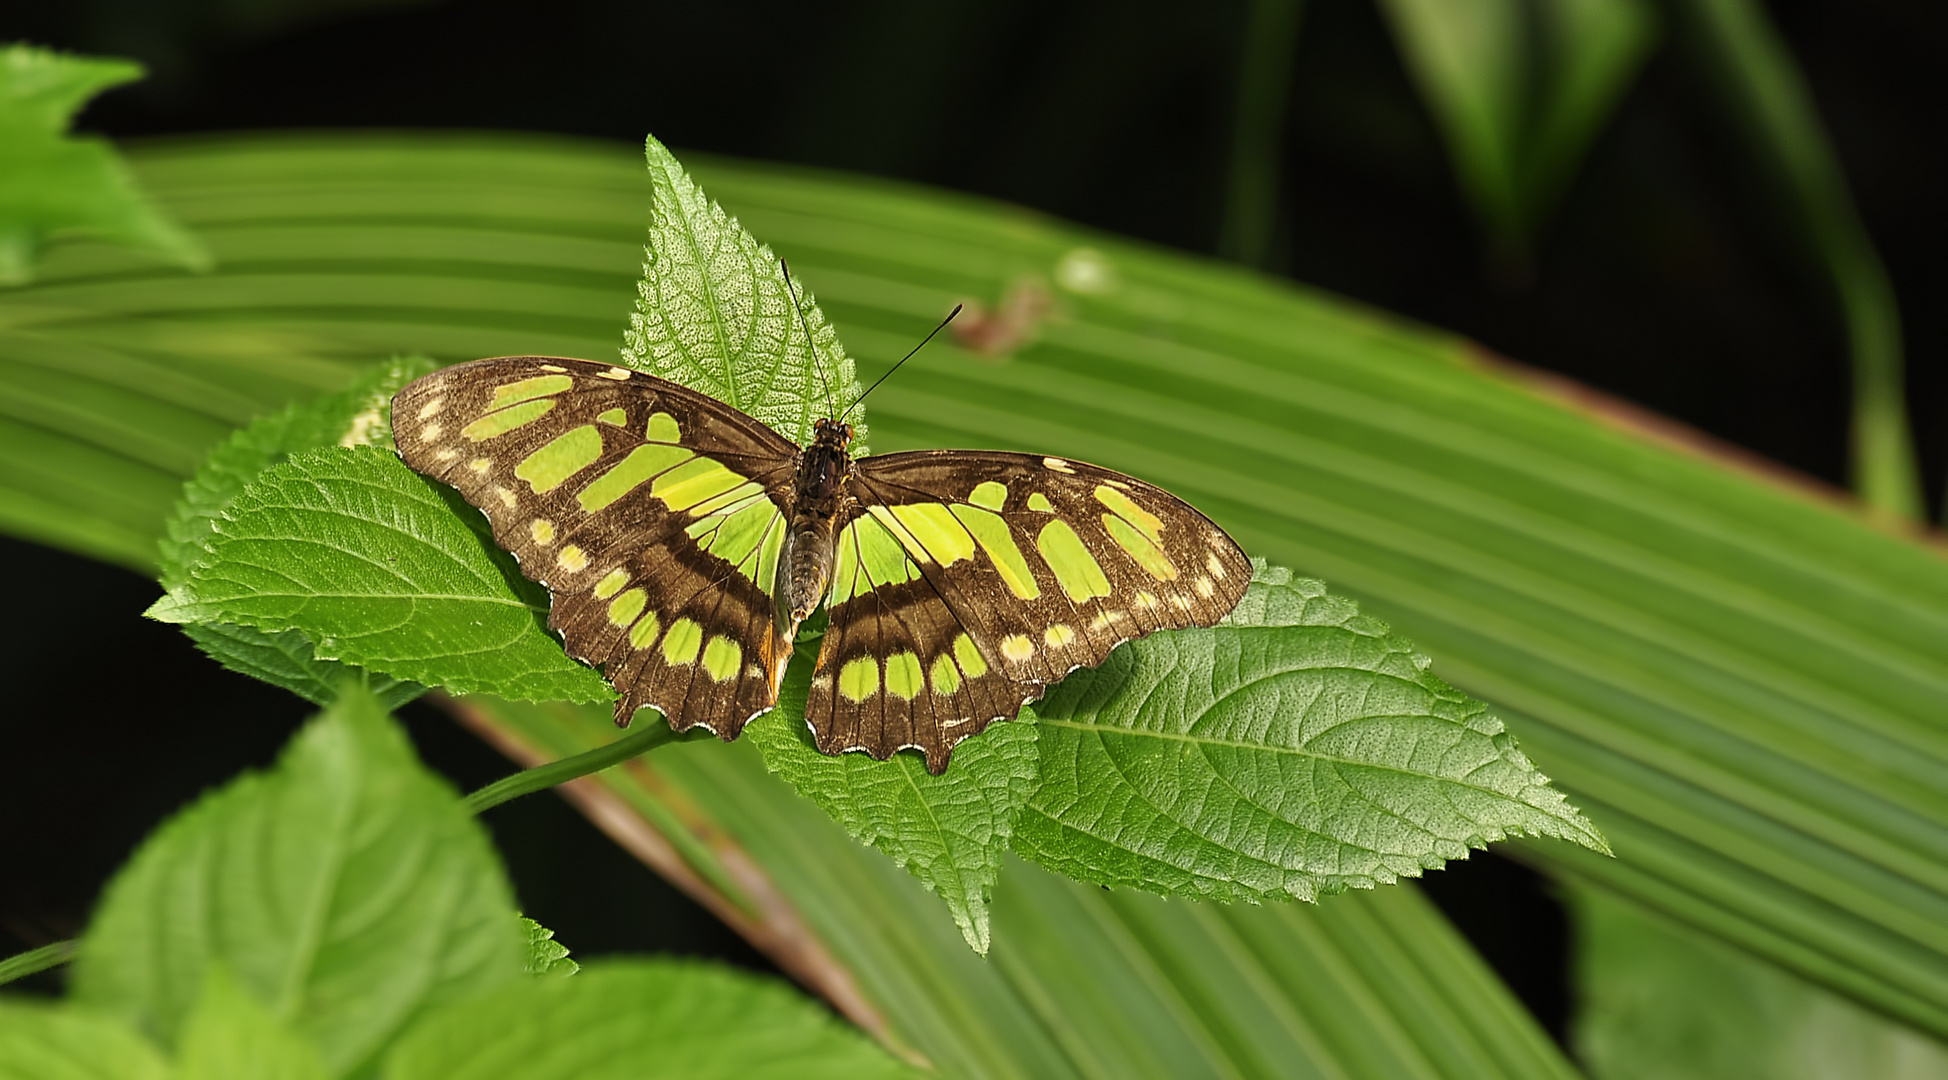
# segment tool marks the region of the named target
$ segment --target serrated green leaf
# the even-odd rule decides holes
[[[488,692],[523,700],[604,701],[612,694],[594,671],[569,659],[544,627],[546,592],[521,578],[513,560],[469,524],[480,518],[447,489],[408,470],[390,451],[369,447],[335,447],[301,452],[261,473],[234,497],[187,581],[148,611],[160,621],[239,624],[273,634],[297,628],[310,638],[318,654],[413,682],[446,686],[458,693]]]
[[[570,958],[568,948],[554,940],[555,932],[546,928],[531,918],[522,915],[519,921],[527,938],[528,954],[526,970],[531,975],[563,976],[575,974],[581,969],[579,963]]]
[[[193,477],[183,485],[183,493],[158,545],[162,584],[166,590],[184,583],[191,568],[207,555],[206,544],[231,502],[264,470],[282,462],[295,452],[331,446],[391,446],[390,398],[406,384],[436,369],[437,365],[425,356],[397,357],[362,370],[344,390],[306,403],[294,404],[238,430],[212,451]]]
[[[802,280],[792,279],[803,321],[794,307],[778,257],[704,194],[670,152],[652,137],[645,148],[653,189],[652,223],[636,308],[625,336],[624,360],[632,366],[697,390],[741,409],[803,445],[811,441],[813,420],[836,411],[859,395],[854,366]],[[853,412],[855,452],[863,453],[866,433],[862,411]],[[807,350],[807,324],[817,353]]]
[[[117,154],[106,141],[65,135],[72,116],[96,93],[142,77],[142,66],[129,61],[78,57],[18,43],[0,49],[0,145],[6,148],[5,166],[0,171],[0,286],[31,282],[40,250],[52,240],[81,237],[150,250],[186,267],[207,268],[211,259],[199,242],[148,202]]]
[[[176,1075],[162,1054],[139,1034],[115,1018],[71,1007],[18,1000],[0,1000],[0,1080],[169,1080]]]
[[[158,545],[162,584],[166,590],[184,586],[191,566],[208,557],[206,544],[233,499],[263,470],[287,459],[293,452],[327,446],[386,446],[390,444],[389,398],[407,383],[436,367],[425,357],[405,357],[368,367],[343,391],[266,416],[236,432],[216,448],[188,483]],[[228,668],[277,685],[323,706],[350,675],[357,675],[387,708],[395,708],[424,692],[425,687],[317,657],[310,641],[299,629],[270,633],[239,624],[184,624],[184,630],[202,651]]]
[[[217,622],[182,624],[182,629],[198,649],[227,668],[283,688],[317,705],[328,705],[348,678],[362,680],[366,690],[374,695],[387,710],[396,709],[426,693],[426,686],[337,661],[318,659],[308,637],[297,629],[271,633],[246,626]]]
[[[1315,582],[1261,564],[1241,605],[1218,627],[1160,633],[1120,647],[1102,668],[1074,673],[1038,705],[1042,767],[1039,787],[1016,823],[1014,847],[1029,858],[1081,880],[1205,899],[1263,901],[1393,883],[1514,833],[1558,837],[1608,852],[1601,835],[1526,758],[1485,706],[1439,681],[1407,642]]]
[[[445,1009],[408,1032],[384,1063],[386,1080],[712,1080],[822,1080],[867,1080],[917,1075],[785,983],[695,961],[594,961],[574,979],[530,980]]]
[[[329,1072],[343,1074],[373,1056],[425,1009],[521,976],[526,950],[508,886],[486,834],[446,783],[419,765],[403,735],[369,696],[350,689],[294,739],[271,772],[240,777],[161,826],[114,879],[81,944],[72,976],[76,1001],[118,1016],[166,1045],[177,1045],[212,965],[221,963],[270,1014],[316,1043]]]
[[[245,992],[222,964],[210,965],[203,991],[185,1022],[178,1057],[179,1080],[326,1080],[327,1075],[315,1046],[295,1032],[254,997]]]
[[[802,644],[787,673],[777,708],[748,725],[745,735],[761,749],[765,764],[844,827],[856,839],[872,845],[915,876],[946,903],[968,946],[984,956],[990,946],[989,899],[1011,836],[1014,818],[1033,790],[1037,770],[1036,729],[1028,720],[998,724],[957,746],[951,770],[940,776],[929,775],[922,758],[902,752],[884,763],[856,753],[830,756],[819,753],[802,718],[818,642]]]

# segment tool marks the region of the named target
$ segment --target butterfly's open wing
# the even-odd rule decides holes
[[[807,713],[823,752],[862,749],[881,759],[906,746],[923,749],[931,772],[944,771],[954,744],[998,719],[1011,718],[1050,683],[1079,667],[1099,665],[1116,645],[1159,629],[1214,625],[1238,603],[1250,578],[1250,562],[1238,545],[1196,509],[1155,486],[1106,469],[1052,457],[985,451],[926,451],[867,458],[856,462],[851,488],[859,509],[842,530],[825,632]]]
[[[563,358],[504,357],[457,365],[420,379],[400,392],[393,402],[394,438],[407,465],[455,488],[492,523],[495,542],[519,558],[523,574],[547,586],[554,596],[549,621],[574,657],[601,666],[619,694],[616,719],[625,724],[639,706],[654,705],[678,731],[700,725],[728,739],[774,702],[790,643],[778,641],[769,591],[785,524],[798,447],[759,422],[708,397],[655,377],[604,364]]]

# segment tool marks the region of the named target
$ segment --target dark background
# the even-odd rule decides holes
[[[683,4],[605,0],[69,0],[0,12],[0,38],[142,59],[152,77],[99,99],[79,126],[118,137],[262,128],[416,126],[528,129],[637,141],[648,131],[675,147],[875,173],[975,192],[1195,253],[1217,247],[1246,0],[1190,6],[1158,0]],[[1526,276],[1490,273],[1479,231],[1372,0],[1308,0],[1304,9],[1286,115],[1272,266],[1280,273],[1464,333],[1503,354],[1586,382],[1835,484],[1844,483],[1848,381],[1843,335],[1826,286],[1680,35],[1668,31],[1541,232]],[[157,589],[128,573],[17,542],[0,541],[23,595],[0,663],[18,711],[0,725],[9,778],[0,791],[0,955],[76,934],[101,883],[160,816],[244,766],[267,763],[309,707],[203,660],[176,630],[135,618]],[[1770,7],[1803,69],[1903,305],[1911,403],[1931,506],[1938,512],[1948,453],[1944,315],[1942,88],[1948,81],[1948,6],[1926,0],[1791,0]],[[764,959],[611,845],[558,800],[538,796],[489,814],[526,909],[579,954],[650,949],[712,954],[762,968]],[[1542,879],[1498,856],[1480,856],[1428,877],[1426,887],[1559,1038],[1569,1011],[1565,918]],[[423,705],[404,713],[423,754],[465,788],[503,775],[508,764]]]

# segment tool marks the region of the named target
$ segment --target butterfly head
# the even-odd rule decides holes
[[[848,424],[834,419],[819,419],[814,424],[815,445],[834,447],[843,451],[849,446],[852,438],[852,427]]]

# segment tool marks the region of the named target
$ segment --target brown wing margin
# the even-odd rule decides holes
[[[881,586],[834,608],[818,669],[830,681],[814,684],[813,700],[834,725],[830,733],[820,728],[821,748],[863,748],[880,758],[907,744],[926,750],[930,772],[944,769],[953,744],[1000,718],[1013,718],[1023,702],[1078,667],[1099,665],[1119,643],[1159,630],[1213,625],[1236,605],[1250,579],[1250,561],[1234,541],[1195,508],[1155,486],[1113,471],[1060,458],[989,451],[924,451],[863,459],[855,464],[854,492],[862,513],[883,522],[911,557],[920,579]],[[979,655],[984,701],[898,701],[890,689],[890,658],[911,646],[928,667],[953,651],[945,619],[931,613],[888,645],[885,627],[930,602],[940,604]],[[864,656],[881,660],[881,691],[856,702],[844,692],[843,673]]]
[[[554,357],[502,357],[450,367],[410,384],[393,401],[394,438],[408,467],[455,487],[493,526],[495,541],[519,559],[523,574],[551,589],[550,622],[574,657],[602,667],[619,692],[616,720],[623,724],[645,703],[663,711],[677,731],[700,725],[731,739],[750,717],[774,704],[777,666],[772,607],[755,554],[733,544],[709,551],[692,535],[741,506],[781,527],[798,451],[796,445],[739,411],[674,383],[611,365]]]

